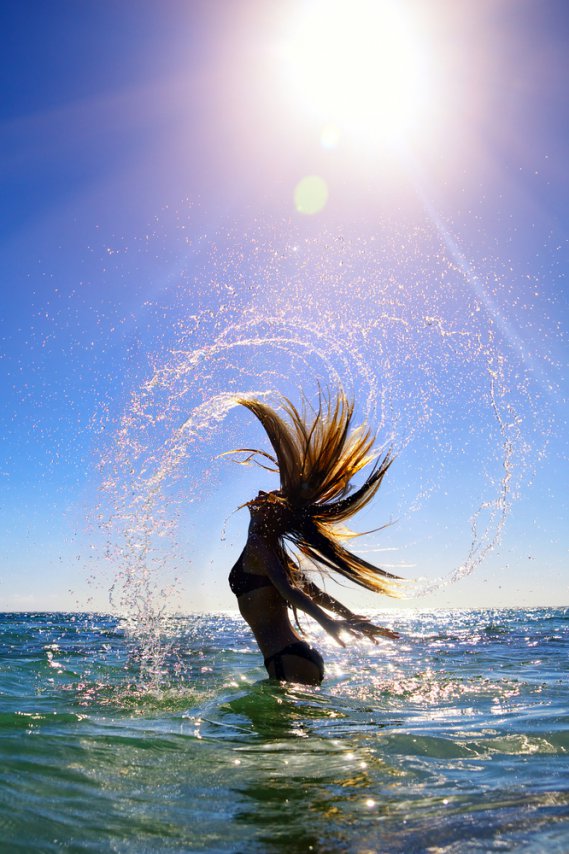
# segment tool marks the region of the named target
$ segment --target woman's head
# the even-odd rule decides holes
[[[280,477],[280,490],[268,493],[261,492],[248,505],[251,512],[251,524],[269,535],[292,541],[309,560],[339,573],[369,589],[397,596],[403,580],[355,556],[340,545],[340,539],[351,533],[345,529],[341,532],[334,525],[348,519],[366,505],[376,493],[392,461],[389,451],[382,458],[373,452],[374,436],[365,425],[350,430],[354,405],[340,392],[335,400],[320,398],[317,409],[305,405],[301,412],[288,400],[283,401],[284,418],[264,402],[253,398],[238,400],[259,419],[271,443],[275,457],[263,451],[256,452],[273,464]],[[362,485],[353,491],[351,483],[352,477],[374,460],[375,464]]]
[[[291,526],[291,510],[287,502],[279,491],[265,492],[261,490],[256,497],[247,503],[251,516],[251,525],[254,529],[258,529],[265,534],[272,534],[278,537],[283,536]]]

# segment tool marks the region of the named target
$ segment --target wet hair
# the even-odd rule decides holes
[[[305,401],[301,412],[287,398],[283,398],[284,418],[267,404],[256,398],[239,398],[238,403],[246,407],[258,418],[266,432],[274,451],[274,456],[261,450],[240,449],[254,455],[259,455],[272,464],[270,470],[277,471],[280,477],[280,489],[266,495],[262,493],[250,504],[257,506],[262,502],[282,504],[282,529],[279,533],[281,543],[288,541],[321,570],[338,573],[364,588],[394,597],[403,596],[406,580],[368,562],[344,548],[339,541],[357,535],[340,525],[368,504],[377,492],[394,458],[390,451],[378,456],[374,451],[375,436],[365,424],[350,430],[355,406],[341,391],[334,400],[321,394],[316,408],[310,411]],[[353,491],[351,480],[357,473],[372,462],[373,466],[363,484]]]

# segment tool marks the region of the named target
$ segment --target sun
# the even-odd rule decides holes
[[[433,109],[432,63],[428,48],[428,41],[420,20],[401,0],[315,0],[311,4],[303,6],[291,29],[283,51],[286,73],[295,98],[327,127],[336,126],[343,131],[371,137],[395,138],[422,129]]]

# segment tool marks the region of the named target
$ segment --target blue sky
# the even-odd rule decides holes
[[[0,609],[105,609],[116,572],[149,570],[159,588],[176,578],[171,600],[182,609],[234,607],[224,579],[243,539],[246,519],[232,511],[260,487],[272,486],[270,475],[237,466],[219,453],[264,440],[247,412],[224,407],[223,393],[249,391],[315,395],[316,386],[340,379],[398,456],[376,510],[361,520],[360,531],[393,520],[387,531],[361,541],[361,549],[407,574],[449,580],[468,562],[471,543],[485,559],[465,577],[410,604],[430,606],[568,604],[567,430],[568,112],[566,94],[569,14],[561,1],[460,2],[402,3],[404,32],[413,34],[411,54],[403,42],[388,65],[350,53],[350,30],[366,22],[341,19],[346,41],[338,43],[317,3],[169,2],[4,3],[2,7],[2,293],[0,371],[3,404],[0,455]],[[316,175],[328,194],[323,207],[312,214],[298,210],[303,178]],[[420,78],[405,121],[397,111],[408,95],[397,62],[404,56],[404,72],[421,56]],[[319,38],[332,40],[331,91],[310,76],[327,66]],[[140,563],[140,538],[154,523],[162,534]],[[295,42],[308,17],[312,27],[308,61]],[[390,604],[366,595],[350,594],[351,600],[370,607]],[[334,100],[346,82],[345,101]]]

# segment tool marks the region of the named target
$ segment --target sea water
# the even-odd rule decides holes
[[[314,638],[325,656],[327,675],[320,689],[268,682],[252,635],[237,614],[223,613],[171,618],[161,671],[148,676],[143,650],[116,617],[57,613],[0,615],[0,851],[5,852],[105,851],[122,852],[431,852],[487,851],[562,852],[569,851],[569,608],[376,613],[377,621],[401,631],[399,642],[356,643],[344,650],[317,633]]]

